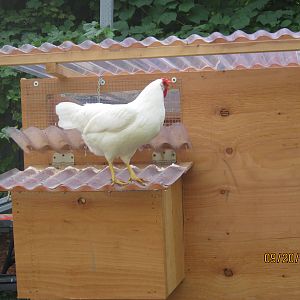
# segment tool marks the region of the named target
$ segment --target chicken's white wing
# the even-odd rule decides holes
[[[93,133],[110,132],[119,132],[121,131],[133,123],[137,119],[137,114],[136,110],[128,105],[124,105],[115,105],[103,106],[103,110],[98,113],[89,121],[84,129],[83,134]]]

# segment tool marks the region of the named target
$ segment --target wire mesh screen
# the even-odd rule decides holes
[[[151,80],[144,81],[138,80],[116,80],[112,79],[103,81],[102,86],[97,78],[74,78],[65,80],[49,79],[27,80],[22,83],[22,99],[23,121],[23,127],[27,127],[34,126],[42,129],[52,125],[57,125],[58,119],[55,110],[55,106],[59,103],[65,101],[72,102],[83,105],[89,103],[126,104],[134,100],[142,90]],[[181,122],[181,115],[180,94],[181,82],[177,81],[176,86],[170,89],[165,100],[166,116],[164,125],[168,126],[172,124]]]

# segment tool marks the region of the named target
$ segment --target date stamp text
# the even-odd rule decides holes
[[[264,262],[267,263],[296,263],[300,262],[299,257],[299,253],[274,253],[268,252],[270,253],[264,253]]]

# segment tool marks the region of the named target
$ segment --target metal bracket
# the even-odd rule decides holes
[[[75,162],[74,159],[74,154],[72,153],[62,153],[64,154],[58,153],[54,153],[52,157],[52,166],[53,166],[59,169],[62,168],[69,166],[73,166]]]
[[[163,165],[168,164],[176,163],[176,153],[175,151],[170,149],[166,149],[161,152],[153,152],[152,155],[152,160],[154,163]]]

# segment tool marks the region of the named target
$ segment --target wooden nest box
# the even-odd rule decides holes
[[[0,189],[12,191],[18,297],[35,299],[167,299],[175,300],[218,299],[298,299],[300,291],[296,279],[299,275],[296,259],[299,249],[296,238],[300,235],[299,221],[300,217],[299,196],[300,158],[298,149],[300,124],[299,93],[299,63],[300,33],[293,33],[285,28],[275,33],[260,31],[250,35],[239,31],[227,37],[217,33],[205,38],[195,35],[185,39],[171,37],[161,42],[151,37],[141,42],[129,38],[120,43],[109,39],[99,44],[88,41],[79,45],[66,42],[60,46],[46,44],[38,48],[28,45],[18,49],[8,46],[0,49],[0,66],[14,66],[37,77],[32,79],[21,79],[23,129],[9,128],[6,133],[24,150],[25,171],[12,170],[0,176]],[[145,186],[133,183],[124,187],[112,186],[105,160],[90,153],[77,131],[58,129],[54,107],[61,101],[87,102],[128,103],[151,81],[162,77],[173,79],[174,86],[166,100],[166,116],[165,125],[159,135],[136,153],[131,162],[138,173],[148,181]],[[293,253],[294,260],[284,264],[277,256],[282,252]],[[129,173],[116,161],[116,174],[125,181]],[[276,264],[269,260],[277,255]]]

